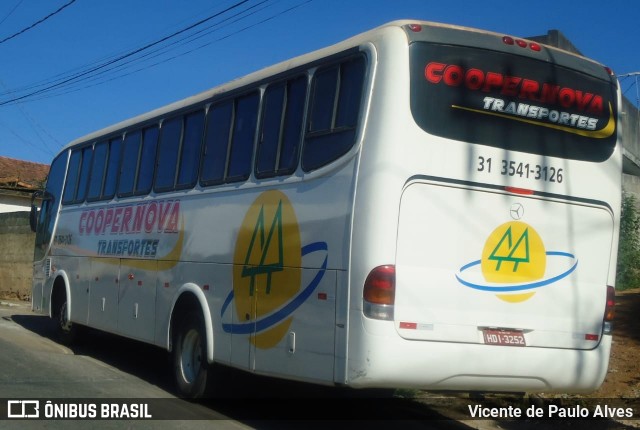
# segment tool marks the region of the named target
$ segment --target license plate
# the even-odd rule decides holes
[[[484,328],[483,333],[485,344],[507,346],[517,346],[522,347],[526,346],[525,338],[522,332],[509,330],[485,329]]]

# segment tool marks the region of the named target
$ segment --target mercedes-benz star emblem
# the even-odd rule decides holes
[[[519,220],[523,217],[524,213],[524,208],[522,204],[518,203],[514,203],[511,207],[510,212],[511,217],[515,220]]]

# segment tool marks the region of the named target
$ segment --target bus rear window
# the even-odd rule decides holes
[[[546,62],[499,52],[466,47],[417,42],[411,45],[411,110],[418,125],[428,133],[455,140],[541,155],[596,162],[608,159],[613,152],[616,142],[616,108],[615,89],[612,83],[583,73]]]

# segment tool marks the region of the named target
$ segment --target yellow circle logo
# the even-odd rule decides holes
[[[546,251],[542,240],[537,232],[528,224],[518,221],[513,221],[501,225],[492,232],[485,243],[482,254],[481,263],[481,271],[486,281],[501,284],[510,284],[530,282],[544,278],[546,266]],[[499,294],[498,297],[504,300],[512,302],[518,302],[526,300],[535,294],[534,291],[520,294]]]

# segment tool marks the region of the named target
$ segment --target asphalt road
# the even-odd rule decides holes
[[[119,429],[124,428],[147,429],[304,429],[352,426],[374,428],[430,429],[468,429],[467,425],[443,415],[436,409],[386,397],[384,393],[358,393],[330,388],[259,377],[225,368],[218,381],[225,397],[195,403],[175,398],[172,392],[168,354],[163,350],[138,342],[96,331],[88,331],[79,345],[68,348],[57,342],[54,323],[48,317],[32,314],[28,303],[0,302],[0,429]],[[130,420],[2,419],[22,406],[7,403],[11,400],[24,400],[39,399],[39,413],[43,416],[47,400],[51,405],[80,404],[78,412],[93,405],[99,419],[103,403],[116,404],[121,408],[132,403],[146,404],[153,419]],[[490,423],[474,421],[473,428],[494,428]]]

